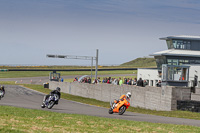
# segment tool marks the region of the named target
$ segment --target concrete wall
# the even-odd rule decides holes
[[[125,93],[130,92],[132,93],[132,97],[130,102],[131,106],[135,107],[139,107],[154,110],[160,110],[167,111],[176,110],[177,100],[182,100],[182,99],[186,100],[190,98],[190,89],[186,88],[180,88],[167,86],[159,87],[154,87],[150,86],[142,87],[127,85],[117,86],[119,85],[103,84],[90,84],[74,82],[73,83],[63,82],[58,82],[50,81],[49,84],[49,88],[53,90],[54,89],[59,86],[60,87],[62,92],[74,95],[90,98],[96,99],[101,101],[105,101],[108,102],[115,99],[119,99],[119,97],[123,94],[127,94]]]

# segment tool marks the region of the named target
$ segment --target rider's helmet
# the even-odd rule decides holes
[[[58,87],[55,89],[60,92],[60,88]]]
[[[126,97],[130,99],[131,97],[131,93],[129,91],[126,95]]]

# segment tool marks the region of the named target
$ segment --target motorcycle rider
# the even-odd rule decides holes
[[[125,99],[130,100],[131,96],[131,93],[129,92],[128,91],[126,95],[123,95],[119,98],[121,99],[115,100],[114,99],[114,103],[112,109],[114,109],[118,102],[119,104],[119,101],[123,101]]]
[[[43,103],[45,104],[46,99],[47,99],[51,96],[55,94],[59,95],[58,96],[58,100],[54,102],[56,103],[54,104],[58,104],[58,102],[61,96],[60,89],[58,86],[55,90],[51,91],[49,95],[44,96]]]
[[[4,97],[5,93],[5,91],[4,86],[1,86],[0,89],[3,93],[2,97]]]

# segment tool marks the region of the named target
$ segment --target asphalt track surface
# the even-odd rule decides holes
[[[123,115],[113,114],[108,114],[108,109],[106,108],[98,107],[67,100],[62,99],[60,100],[58,105],[56,105],[51,109],[42,109],[40,106],[42,102],[44,95],[44,94],[30,89],[15,85],[6,85],[5,88],[6,88],[6,92],[5,97],[3,97],[0,101],[0,105],[4,105],[20,107],[26,108],[50,111],[62,113],[77,114],[81,114],[85,115],[102,117],[120,119],[138,121],[143,121],[155,123],[165,123],[169,124],[188,125],[196,126],[200,127],[200,120],[185,119],[181,118],[166,117],[150,115],[135,113],[126,111]]]

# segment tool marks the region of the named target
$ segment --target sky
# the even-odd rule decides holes
[[[140,57],[145,57],[155,52],[166,50],[167,46],[165,41],[158,39],[160,38],[175,35],[189,35],[200,36],[200,1],[198,0],[112,0],[0,0],[0,65],[90,65],[91,61],[87,60],[48,58],[47,59],[46,54],[65,55],[90,56],[96,56],[96,49],[99,49],[99,65],[118,65]]]

